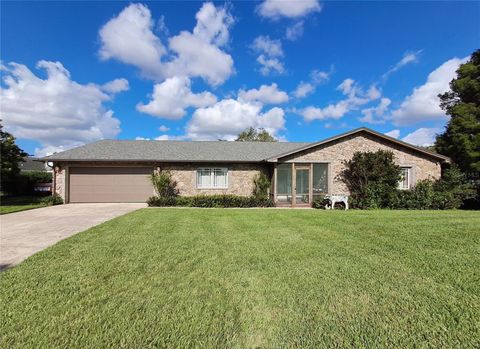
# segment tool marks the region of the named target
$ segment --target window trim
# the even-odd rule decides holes
[[[227,167],[200,167],[202,168],[197,168],[195,172],[196,185],[196,189],[215,189],[213,190],[222,189],[228,189],[229,185],[229,171]],[[210,171],[210,175],[211,185],[209,186],[200,186],[199,183],[199,171],[205,171],[203,170],[208,170]],[[225,186],[215,186],[215,170],[220,170],[226,173],[226,181]]]
[[[408,166],[400,166],[402,170],[402,174],[404,169],[405,170],[407,171],[407,185],[405,188],[403,185],[404,180],[403,179],[399,181],[398,185],[398,189],[403,190],[409,190],[411,189],[412,177],[411,179],[412,173],[412,167]]]

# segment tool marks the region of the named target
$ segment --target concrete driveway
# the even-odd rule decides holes
[[[147,204],[125,203],[98,203],[94,204],[75,204],[61,205],[24,211],[0,216],[0,270],[4,269],[19,263],[28,257],[52,245],[61,240],[99,224],[132,211],[145,207]]]

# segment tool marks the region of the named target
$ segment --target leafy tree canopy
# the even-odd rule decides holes
[[[10,191],[15,179],[20,173],[19,163],[24,161],[24,158],[29,155],[18,147],[15,142],[15,137],[11,134],[3,130],[3,127],[0,123],[0,140],[1,162],[1,171],[0,175],[2,192],[3,191],[9,192]]]
[[[238,135],[237,139],[234,141],[241,141],[246,142],[244,141],[265,142],[276,142],[277,140],[264,129],[262,128],[256,129],[252,127],[249,127]]]
[[[450,91],[439,95],[441,102],[441,107],[451,118],[448,123],[444,132],[437,137],[435,145],[437,151],[448,156],[471,178],[478,178],[480,171],[480,50],[476,50],[472,55],[469,61],[461,65],[457,71],[457,77],[450,82]]]

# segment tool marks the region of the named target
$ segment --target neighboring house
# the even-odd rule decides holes
[[[47,166],[46,163],[38,158],[29,156],[24,158],[24,161],[19,163],[19,167],[22,173],[23,172],[41,171],[44,172],[52,172],[52,169]]]
[[[38,158],[29,156],[24,158],[24,161],[19,163],[19,166],[21,173],[44,172],[52,173],[53,169],[47,165],[47,163],[43,161]],[[52,182],[38,182],[33,184],[33,191],[37,193],[48,194],[52,192]]]
[[[338,176],[343,168],[343,161],[351,159],[355,151],[391,150],[394,154],[396,161],[402,168],[405,178],[399,185],[405,189],[411,188],[418,180],[439,178],[441,174],[441,163],[449,161],[446,157],[412,145],[366,128],[360,128],[316,143],[262,142],[227,142],[137,141],[103,140],[49,156],[42,159],[54,163],[54,182],[55,192],[62,196],[65,202],[144,202],[155,193],[148,176],[156,170],[169,170],[177,182],[180,195],[215,194],[234,194],[246,196],[251,195],[253,187],[253,178],[262,171],[272,179],[271,196],[277,205],[294,206],[310,205],[315,198],[321,198],[325,193],[336,194],[348,194],[348,190]]]

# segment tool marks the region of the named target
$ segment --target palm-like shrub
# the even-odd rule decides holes
[[[151,181],[154,187],[156,192],[159,197],[173,197],[178,195],[177,183],[172,177],[171,173],[168,171],[159,171],[151,174]]]
[[[268,177],[262,172],[261,172],[255,176],[253,180],[254,187],[253,188],[253,194],[252,192],[253,197],[260,199],[267,199],[269,194],[269,190],[271,185],[271,183]]]

